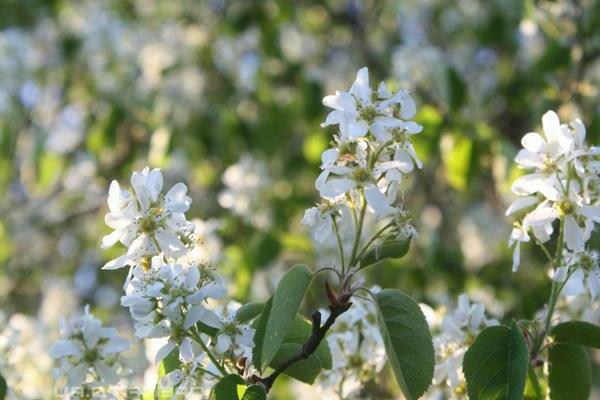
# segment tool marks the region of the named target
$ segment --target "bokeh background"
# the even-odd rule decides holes
[[[591,0],[532,1],[502,0],[312,1],[0,0],[0,278],[1,332],[0,369],[19,398],[48,398],[52,386],[47,346],[57,336],[58,316],[79,313],[86,303],[101,317],[131,336],[131,321],[119,302],[126,271],[104,271],[99,268],[122,250],[101,251],[99,238],[108,231],[103,222],[109,180],[128,181],[131,171],[148,165],[162,168],[168,185],[184,180],[194,200],[189,216],[205,220],[207,248],[221,272],[231,283],[231,296],[240,301],[265,299],[278,275],[299,261],[316,268],[324,264],[301,221],[303,212],[317,200],[313,182],[319,172],[320,154],[328,145],[335,130],[319,128],[327,112],[320,102],[324,95],[349,87],[358,68],[368,65],[373,82],[384,79],[391,87],[410,89],[418,105],[417,121],[425,126],[415,145],[426,166],[405,184],[405,197],[420,235],[404,260],[387,262],[369,271],[368,281],[404,290],[422,302],[435,306],[448,303],[465,291],[500,318],[531,318],[549,296],[550,283],[539,254],[527,247],[520,271],[513,275],[507,241],[511,223],[503,215],[510,198],[510,184],[520,173],[511,163],[523,134],[540,128],[541,115],[554,108],[565,121],[579,116],[588,127],[588,141],[600,144],[600,2]],[[142,349],[134,350],[142,376],[147,365]],[[283,383],[278,398],[295,398]],[[306,308],[319,304],[316,290]]]

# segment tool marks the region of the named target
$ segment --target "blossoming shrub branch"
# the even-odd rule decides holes
[[[338,262],[315,271],[299,264],[286,272],[268,302],[235,306],[226,301],[227,285],[214,268],[199,257],[195,225],[185,217],[191,203],[185,184],[179,183],[164,192],[161,171],[147,169],[132,174],[130,188],[125,188],[115,181],[110,184],[106,224],[114,230],[102,239],[102,247],[107,248],[120,243],[127,252],[105,264],[104,269],[130,268],[120,303],[128,309],[134,322],[136,339],[161,338],[166,342],[156,355],[160,378],[158,390],[166,389],[183,396],[200,388],[204,396],[221,400],[244,399],[265,399],[277,378],[283,374],[311,385],[322,371],[353,363],[340,361],[344,347],[358,347],[336,335],[334,361],[326,337],[338,319],[355,306],[358,310],[348,321],[364,313],[365,307],[376,309],[377,318],[372,328],[364,321],[376,353],[380,340],[399,385],[406,399],[418,399],[429,388],[434,372],[434,347],[425,317],[418,305],[407,295],[397,289],[370,290],[363,286],[361,271],[385,259],[403,257],[415,232],[402,201],[401,185],[408,174],[422,166],[411,143],[411,137],[423,128],[411,120],[416,111],[412,97],[405,91],[391,92],[382,82],[375,91],[369,85],[368,69],[362,68],[349,92],[338,92],[324,98],[324,104],[333,109],[322,126],[336,125],[339,129],[332,142],[334,146],[322,153],[322,171],[315,182],[322,199],[316,206],[307,210],[303,219],[319,243],[335,237],[339,250]],[[52,355],[61,362],[55,377],[66,376],[67,385],[88,389],[116,382],[124,372],[119,355],[127,345],[111,328],[100,328],[101,323],[87,312],[81,319],[75,319],[52,350]],[[327,310],[313,312],[308,319],[300,314],[301,303],[315,276],[321,273],[327,273],[327,283],[320,290],[328,305]],[[376,221],[378,230],[372,236],[364,229],[366,215]],[[336,371],[324,375],[333,382],[347,374]],[[211,306],[216,301],[226,306]],[[376,361],[377,371],[383,363]]]
[[[600,269],[598,252],[590,247],[590,240],[596,224],[600,222],[600,162],[597,158],[600,148],[588,146],[585,141],[586,131],[584,124],[578,118],[568,125],[561,124],[555,112],[549,111],[542,117],[543,135],[534,132],[526,134],[522,139],[523,148],[515,158],[516,164],[528,172],[513,183],[512,190],[519,198],[509,206],[506,214],[518,216],[508,242],[513,249],[513,272],[519,268],[521,243],[532,243],[539,247],[551,269],[552,281],[551,293],[541,320],[511,322],[510,326],[492,326],[482,331],[465,355],[463,369],[466,379],[470,399],[561,399],[589,399],[591,384],[591,367],[585,347],[600,348],[600,327],[584,321],[562,322],[554,317],[557,301],[565,291],[572,295],[588,295],[593,302],[600,292]]]

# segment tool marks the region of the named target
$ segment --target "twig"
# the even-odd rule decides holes
[[[330,313],[326,321],[321,326],[321,313],[318,311],[313,312],[311,316],[312,322],[312,334],[302,346],[301,350],[277,367],[269,376],[262,378],[255,375],[250,380],[254,383],[262,384],[268,393],[275,380],[290,367],[298,362],[308,358],[315,352],[338,317],[349,309],[352,304],[349,300],[351,295],[343,292],[336,297],[327,284],[326,288],[330,303],[329,307]]]

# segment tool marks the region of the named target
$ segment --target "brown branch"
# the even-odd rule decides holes
[[[332,292],[328,284],[326,288],[330,303],[329,307],[330,313],[325,323],[321,326],[321,313],[318,311],[313,312],[311,316],[312,322],[312,331],[311,335],[303,345],[300,351],[285,361],[272,372],[269,376],[262,378],[254,375],[250,380],[254,383],[262,384],[268,393],[271,388],[275,380],[290,367],[296,363],[310,357],[315,352],[338,317],[349,309],[352,304],[349,300],[350,296],[346,294],[341,294],[335,297],[331,296]]]

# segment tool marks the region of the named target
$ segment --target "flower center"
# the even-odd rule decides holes
[[[360,114],[359,114],[361,118],[362,119],[370,123],[376,118],[378,114],[377,109],[373,106],[369,105],[362,108],[361,107]]]
[[[574,210],[575,212],[575,207],[573,203],[567,200],[563,200],[563,201],[558,202],[556,206],[558,210],[563,216],[573,214]]]
[[[352,175],[353,179],[357,182],[365,182],[369,180],[371,176],[371,174],[369,170],[365,168],[358,168],[353,171]]]
[[[92,364],[98,358],[98,354],[97,350],[93,349],[90,349],[85,351],[83,358],[86,363]]]
[[[580,263],[581,267],[589,271],[590,271],[596,267],[596,262],[593,257],[589,254],[585,253],[580,255]]]
[[[147,216],[141,219],[139,224],[141,232],[148,234],[152,233],[158,228],[158,224],[156,220],[151,216]]]

